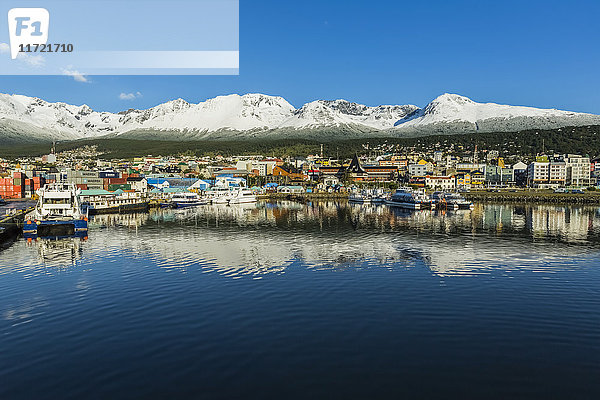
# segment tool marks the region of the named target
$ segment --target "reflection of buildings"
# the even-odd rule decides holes
[[[168,270],[188,272],[191,268],[232,278],[244,276],[259,278],[268,274],[287,273],[291,264],[318,270],[335,270],[341,268],[394,268],[416,267],[439,276],[484,274],[499,269],[522,269],[559,268],[561,257],[579,255],[600,237],[600,209],[578,207],[479,205],[473,210],[443,212],[424,210],[414,212],[375,205],[356,205],[333,201],[301,203],[282,201],[235,206],[205,206],[180,210],[154,210],[149,214],[103,215],[94,217],[91,222],[90,239],[85,245],[86,260],[133,256],[143,258],[145,264]],[[37,251],[42,265],[69,266],[81,259],[83,242],[69,239],[62,241],[40,241],[30,243],[31,251]],[[560,246],[561,242],[580,244],[583,240],[588,246]],[[553,245],[548,247],[546,237]]]
[[[90,219],[89,225],[91,230],[97,227],[111,227],[120,226],[134,228],[144,225],[149,220],[149,215],[145,213],[128,213],[124,214],[104,214],[93,216]]]
[[[139,230],[138,235],[128,235],[127,246],[150,257],[161,268],[183,270],[194,267],[232,277],[247,275],[255,277],[273,273],[283,273],[296,261],[314,269],[335,269],[341,267],[379,267],[389,268],[424,265],[437,275],[473,275],[489,273],[499,266],[510,268],[539,268],[545,257],[552,261],[568,252],[579,254],[576,247],[550,246],[535,247],[539,238],[550,237],[553,241],[575,242],[590,235],[600,237],[598,217],[594,210],[546,206],[479,205],[472,211],[440,212],[425,210],[413,212],[372,205],[353,205],[331,201],[303,204],[284,202],[263,202],[245,207],[200,207],[180,213],[175,210],[162,210],[152,214],[151,218],[157,228]]]
[[[562,207],[536,206],[531,211],[531,217],[529,223],[529,227],[534,237],[560,236],[564,241],[575,241],[587,239],[590,229],[593,228],[593,215],[586,209],[578,207]]]

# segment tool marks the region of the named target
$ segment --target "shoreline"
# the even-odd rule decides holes
[[[497,192],[475,191],[471,192],[461,193],[466,199],[475,203],[501,203],[524,204],[537,204],[592,205],[600,205],[600,192],[592,192],[581,194],[544,192],[526,191],[513,192],[505,191]],[[292,194],[270,193],[268,194],[257,195],[257,199],[282,200],[308,201],[319,200],[348,200],[349,193],[304,193]]]
[[[600,192],[591,192],[580,194],[562,193],[526,191],[512,192],[504,191],[498,192],[475,191],[461,194],[469,201],[480,203],[499,203],[528,204],[532,203],[541,204],[588,205],[600,205]]]

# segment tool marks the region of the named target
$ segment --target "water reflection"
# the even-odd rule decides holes
[[[577,258],[594,257],[600,249],[600,208],[535,205],[524,206],[502,205],[478,205],[474,209],[443,212],[426,210],[406,211],[385,206],[352,204],[330,201],[303,204],[281,201],[235,206],[206,206],[176,210],[155,210],[147,214],[104,215],[93,217],[90,223],[90,241],[84,244],[79,239],[54,241],[41,239],[29,245],[36,249],[38,265],[72,265],[80,258],[85,247],[86,257],[95,262],[131,257],[144,259],[162,269],[185,272],[192,268],[236,278],[248,275],[258,279],[267,274],[284,273],[296,261],[311,269],[362,268],[404,268],[424,265],[436,275],[475,275],[500,271],[507,273],[523,270],[550,271],[569,267]],[[14,260],[9,259],[0,264],[14,265]]]
[[[42,265],[53,268],[59,268],[73,266],[81,259],[83,252],[83,242],[86,240],[78,237],[69,237],[56,239],[48,238],[38,238],[34,240],[28,240],[27,245],[36,249],[39,260]]]
[[[481,205],[472,210],[441,212],[425,210],[414,212],[373,205],[356,205],[331,201],[303,204],[283,201],[262,203],[240,207],[209,206],[183,210],[157,210],[150,214],[151,227],[135,239],[134,247],[142,248],[162,268],[184,270],[196,266],[231,277],[250,275],[257,278],[270,273],[282,273],[297,260],[309,268],[326,269],[345,267],[363,268],[374,267],[392,268],[425,265],[438,275],[452,274],[473,275],[492,272],[498,268],[546,270],[565,267],[564,258],[596,253],[599,244],[600,220],[598,208],[555,207],[542,205],[519,207],[507,205]],[[563,243],[559,248],[551,245],[556,242]]]

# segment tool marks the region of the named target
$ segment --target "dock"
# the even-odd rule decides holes
[[[34,207],[30,207],[23,209],[16,209],[10,210],[10,212],[4,215],[0,215],[0,238],[0,247],[15,240],[22,231],[24,221],[27,214],[34,210]]]

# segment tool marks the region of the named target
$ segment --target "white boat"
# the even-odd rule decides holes
[[[34,211],[27,215],[23,230],[24,234],[29,234],[42,236],[46,235],[61,236],[67,236],[80,233],[87,233],[88,227],[88,221],[87,214],[82,212],[79,196],[82,190],[76,188],[74,184],[58,183],[53,183],[35,191],[39,198]]]
[[[204,197],[210,202],[214,204],[228,204],[230,199],[232,190],[226,186],[216,186],[204,192]]]
[[[364,191],[360,192],[354,192],[349,195],[348,201],[354,203],[360,203],[362,204],[367,203],[371,203],[372,199],[372,197],[368,192]]]
[[[467,209],[471,210],[474,208],[474,204],[466,199],[458,193],[449,193],[444,196],[447,203],[453,207],[451,208],[458,209]]]
[[[429,199],[422,193],[414,191],[409,188],[399,188],[390,198],[389,200],[386,200],[386,204],[397,207],[416,210],[426,209],[430,209],[435,202]]]
[[[375,204],[381,204],[385,203],[386,200],[390,198],[390,197],[389,193],[386,193],[384,189],[380,188],[373,190],[372,199],[372,203]]]
[[[252,203],[257,202],[256,197],[252,191],[248,189],[239,189],[232,192],[229,198],[229,204],[235,204]]]
[[[174,208],[178,208],[191,207],[206,204],[208,204],[208,201],[201,199],[197,193],[188,192],[186,193],[177,193],[172,196],[171,202]]]
[[[464,209],[473,209],[474,207],[473,203],[468,201],[464,197],[457,193],[453,193],[435,192],[432,196],[433,199],[436,200],[437,207],[441,209],[453,210]]]

